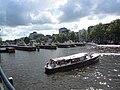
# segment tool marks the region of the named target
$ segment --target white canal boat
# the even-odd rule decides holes
[[[93,64],[99,61],[99,57],[100,55],[95,53],[91,54],[87,53],[80,53],[72,55],[56,58],[54,59],[51,59],[46,63],[45,68],[45,73],[47,74],[51,74],[52,73],[65,71],[73,69],[82,67],[88,65]]]

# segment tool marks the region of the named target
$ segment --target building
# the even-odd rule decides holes
[[[70,30],[64,27],[59,29],[59,34],[65,33],[69,33],[70,31]]]
[[[88,33],[89,35],[90,31],[95,27],[93,26],[89,26],[88,29]]]
[[[79,30],[78,34],[77,32],[78,41],[81,42],[85,41],[86,36],[83,37],[82,34],[86,32],[85,29],[81,29],[83,30]]]
[[[38,38],[39,37],[44,37],[44,35],[43,34],[39,34],[36,32],[32,32],[34,33],[30,33],[29,38],[33,40],[34,39]]]
[[[50,35],[46,35],[46,43],[51,43],[52,41],[52,36]]]

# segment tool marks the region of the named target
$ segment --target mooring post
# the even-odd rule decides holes
[[[38,53],[40,49],[38,45],[37,48]]]

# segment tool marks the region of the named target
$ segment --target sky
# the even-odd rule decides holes
[[[71,30],[76,32],[84,28],[85,29],[86,29],[90,26],[95,25],[101,23],[110,23],[111,21],[119,18],[120,20],[120,0],[0,0],[0,35],[3,40],[13,40],[18,38],[23,37],[29,36],[29,34],[35,31],[42,34],[47,35],[57,34],[59,29],[63,27],[65,27]]]

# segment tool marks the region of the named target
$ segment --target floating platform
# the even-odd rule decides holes
[[[57,47],[56,45],[40,45],[38,46],[37,47],[37,48],[44,49],[55,49],[56,51]]]
[[[87,44],[83,43],[75,43],[76,46],[85,46]]]
[[[8,48],[4,48],[0,49],[0,53],[15,53],[15,48],[13,47],[6,47]]]
[[[15,49],[17,50],[30,51],[36,51],[36,47],[32,46],[16,46]]]
[[[55,45],[59,48],[66,48],[75,47],[75,44],[71,44],[59,43],[61,44],[57,44]]]
[[[66,43],[58,43],[60,44],[56,44],[58,48],[67,48],[79,46],[85,46],[85,43],[68,43],[70,44]]]

